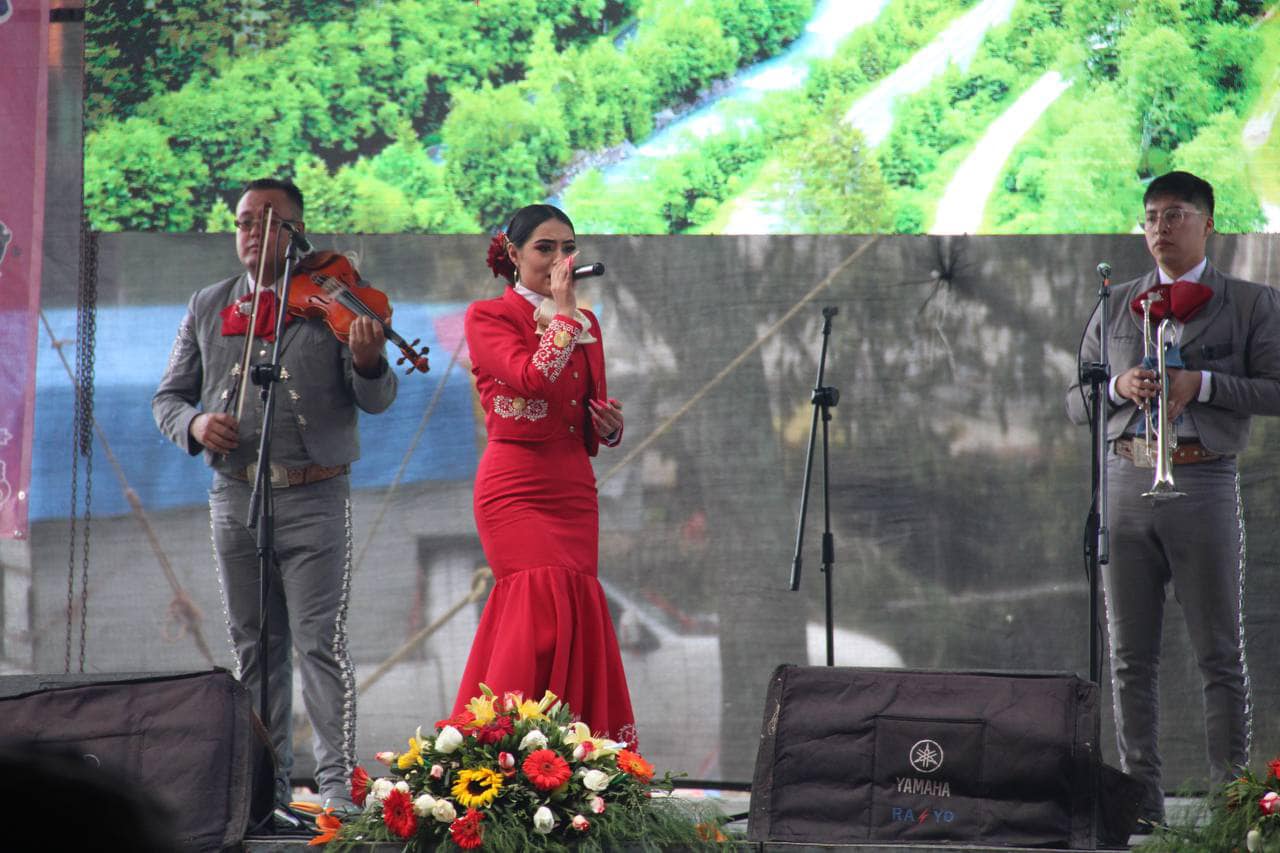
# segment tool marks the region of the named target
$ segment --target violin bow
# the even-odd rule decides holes
[[[270,233],[273,216],[272,206],[268,203],[263,207],[264,213],[260,224],[262,229],[259,238],[259,249],[260,255],[257,275],[253,284],[252,297],[252,307],[248,327],[245,334],[245,342],[242,356],[235,416],[238,424],[241,418],[249,377],[249,361],[251,357],[253,341],[256,328],[267,252],[267,238]]]

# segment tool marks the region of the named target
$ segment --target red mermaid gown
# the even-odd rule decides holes
[[[490,436],[476,473],[473,506],[480,540],[496,581],[483,611],[454,707],[456,715],[485,683],[497,694],[520,690],[526,698],[539,699],[549,689],[595,732],[635,745],[634,719],[616,635],[598,579],[598,509],[595,479],[584,434],[593,429],[586,413],[588,397],[603,393],[603,360],[588,359],[588,345],[575,345],[554,375],[534,365],[547,362],[547,346],[554,348],[555,325],[540,337],[532,323],[532,306],[510,290],[502,299],[477,303],[467,315],[468,342]],[[574,333],[580,327],[559,321]]]

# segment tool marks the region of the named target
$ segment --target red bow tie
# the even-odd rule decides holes
[[[221,312],[223,322],[221,332],[223,336],[243,335],[247,331],[252,308],[252,292],[224,308]],[[276,314],[276,293],[272,290],[265,290],[260,293],[257,321],[253,335],[267,342],[273,342],[275,338]],[[294,318],[286,313],[285,326]]]
[[[1170,314],[1180,322],[1188,322],[1212,298],[1213,292],[1211,288],[1202,284],[1180,280],[1170,284],[1160,283],[1143,292],[1133,299],[1130,306],[1135,313],[1142,315],[1142,301],[1148,294],[1156,293],[1161,297],[1151,305],[1150,314],[1151,320],[1158,323]]]

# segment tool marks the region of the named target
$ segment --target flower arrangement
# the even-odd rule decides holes
[[[650,850],[670,845],[681,849],[714,848],[726,838],[719,832],[720,819],[677,799],[652,795],[672,790],[670,773],[656,783],[653,765],[626,745],[594,734],[549,692],[538,702],[510,692],[499,698],[484,684],[481,695],[472,699],[461,713],[436,723],[434,735],[424,737],[420,727],[403,753],[383,752],[376,757],[387,766],[387,775],[374,778],[358,766],[352,774],[352,800],[364,810],[333,830],[331,821],[312,843],[339,850],[374,841],[400,842],[406,851],[477,849],[505,851],[584,849],[606,850],[629,846]]]
[[[1200,814],[1191,826],[1170,826],[1160,828],[1148,843],[1142,846],[1143,850],[1185,853],[1217,853],[1221,851],[1236,851],[1252,853],[1280,853],[1280,755],[1268,763],[1266,774],[1260,777],[1248,768],[1237,778],[1226,784],[1207,801],[1204,813]]]

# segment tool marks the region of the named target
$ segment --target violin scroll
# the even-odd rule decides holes
[[[395,363],[400,366],[409,361],[411,366],[404,372],[409,375],[416,371],[424,373],[429,372],[429,365],[426,355],[429,351],[429,347],[423,347],[420,354],[414,350],[420,343],[421,338],[415,338],[410,344],[400,347],[403,354]]]

